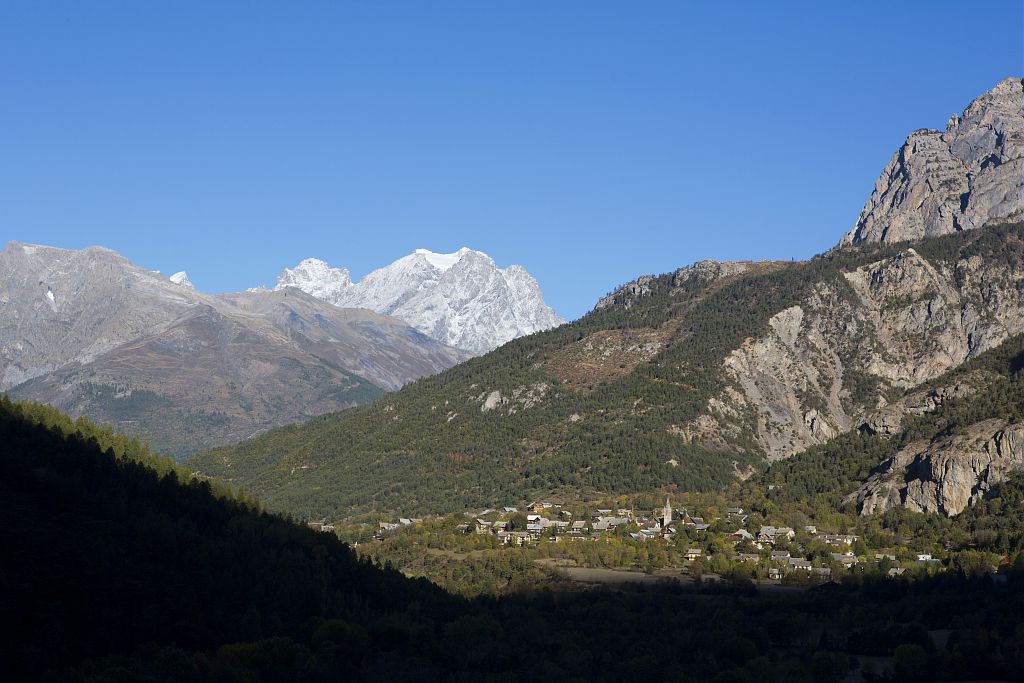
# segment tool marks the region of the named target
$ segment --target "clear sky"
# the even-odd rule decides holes
[[[10,239],[73,248],[99,244],[118,250],[141,265],[168,273],[184,268],[202,291],[224,291],[271,283],[281,268],[313,255],[362,275],[419,247],[450,252],[464,245],[487,252],[502,266],[519,262],[538,278],[550,304],[566,318],[578,317],[611,288],[642,274],[664,272],[700,259],[802,259],[829,248],[851,226],[883,166],[911,129],[937,127],[1007,75],[1022,76],[1022,2],[1010,1],[706,2],[315,2],[4,1],[0,6],[0,244]]]

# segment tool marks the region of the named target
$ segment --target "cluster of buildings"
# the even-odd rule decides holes
[[[472,516],[474,522],[458,525],[461,532],[495,536],[500,544],[519,546],[546,538],[551,542],[563,540],[594,540],[602,538],[624,527],[630,527],[629,536],[635,540],[672,539],[680,526],[689,528],[698,533],[707,532],[711,526],[700,517],[691,517],[684,512],[678,517],[667,498],[665,506],[648,514],[638,514],[632,509],[596,509],[585,519],[574,519],[572,512],[555,503],[536,502],[526,506],[523,513],[516,507],[505,507],[500,510],[486,509]],[[515,518],[521,519],[521,514],[525,514],[525,525],[522,529],[515,526]]]
[[[393,531],[404,527],[421,525],[423,522],[423,518],[399,518],[398,522],[379,522],[378,530],[374,537],[381,540],[386,532]]]
[[[500,545],[517,547],[545,541],[553,543],[575,540],[597,540],[619,532],[622,527],[628,528],[628,536],[637,541],[682,539],[688,549],[683,555],[688,562],[710,558],[701,548],[689,547],[690,543],[698,544],[701,537],[711,533],[711,526],[723,519],[717,516],[709,520],[674,509],[667,497],[664,507],[639,515],[632,509],[596,509],[581,519],[574,518],[573,512],[556,503],[534,502],[524,508],[510,506],[466,514],[471,520],[457,526],[458,532],[494,537]],[[799,535],[806,546],[813,541],[836,549],[825,558],[819,547],[817,555],[805,556],[807,548],[793,544],[799,533],[791,527],[764,525],[755,530],[747,528],[748,514],[739,507],[727,509],[725,522],[737,531],[723,533],[734,549],[744,543],[747,552],[735,552],[728,558],[734,562],[756,564],[767,569],[768,578],[780,579],[789,573],[800,572],[826,578],[831,576],[834,568],[852,569],[862,562],[852,551],[860,536],[852,534],[820,533],[816,526],[805,525]],[[421,523],[422,519],[402,518],[395,522],[381,522],[376,536],[381,539],[386,532]],[[919,554],[916,565],[933,566],[940,562],[929,555]],[[897,560],[893,555],[876,554],[874,561]],[[890,576],[899,576],[907,570],[893,566],[888,572]]]

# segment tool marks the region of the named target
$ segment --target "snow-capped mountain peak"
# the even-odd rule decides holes
[[[515,265],[502,269],[485,253],[464,247],[453,253],[438,253],[425,249],[417,249],[412,253],[370,273],[357,283],[352,283],[346,268],[333,268],[319,259],[307,259],[294,268],[284,270],[274,288],[296,287],[312,295],[342,307],[366,308],[402,319],[417,330],[447,344],[481,355],[517,337],[553,327],[564,322],[544,302],[540,288],[535,279],[521,266]]]
[[[285,268],[277,279],[274,289],[276,291],[286,287],[295,287],[310,294],[315,297],[334,303],[333,299],[346,289],[352,286],[352,282],[349,271],[344,268],[333,268],[322,260],[308,257],[293,268]]]

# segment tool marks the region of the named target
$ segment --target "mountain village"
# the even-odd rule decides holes
[[[545,501],[534,502],[522,508],[513,506],[464,513],[468,519],[449,529],[452,545],[459,545],[458,536],[473,536],[492,549],[515,548],[537,551],[543,549],[542,557],[555,558],[571,554],[558,552],[578,543],[622,543],[632,545],[655,545],[670,551],[681,561],[678,565],[656,569],[680,569],[682,575],[714,581],[739,569],[742,575],[759,581],[811,585],[840,579],[841,573],[864,572],[895,578],[909,574],[920,575],[943,571],[945,567],[939,550],[902,547],[871,548],[862,535],[808,525],[797,528],[762,523],[763,518],[739,507],[728,508],[724,515],[715,514],[704,516],[674,507],[667,497],[664,506],[650,511],[625,508],[582,509]],[[443,540],[446,517],[406,518],[379,523],[371,543],[378,543],[396,534],[421,530]],[[309,526],[324,531],[335,531],[334,525],[316,521]],[[990,574],[997,576],[999,565],[989,566]],[[559,566],[574,565],[574,561],[562,559]],[[644,569],[636,566],[616,568],[633,570]]]

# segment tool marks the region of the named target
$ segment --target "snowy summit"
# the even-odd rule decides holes
[[[441,271],[447,271],[459,261],[463,255],[471,250],[464,247],[454,253],[448,254],[439,254],[426,249],[415,249],[414,254],[421,255],[430,263]]]
[[[304,260],[292,269],[285,268],[277,280],[274,290],[279,290],[285,287],[294,287],[306,292],[317,298],[331,302],[352,284],[348,269],[341,268],[332,268],[325,262],[318,259],[310,258]]]
[[[487,254],[464,247],[453,253],[446,254],[420,249],[370,273],[357,283],[353,283],[346,268],[333,268],[320,259],[306,259],[295,267],[284,269],[274,288],[294,287],[341,307],[366,308],[402,319],[416,329],[444,343],[478,354],[487,352],[515,338],[559,325],[563,322],[545,302],[537,281],[521,266],[513,265],[501,270]]]

